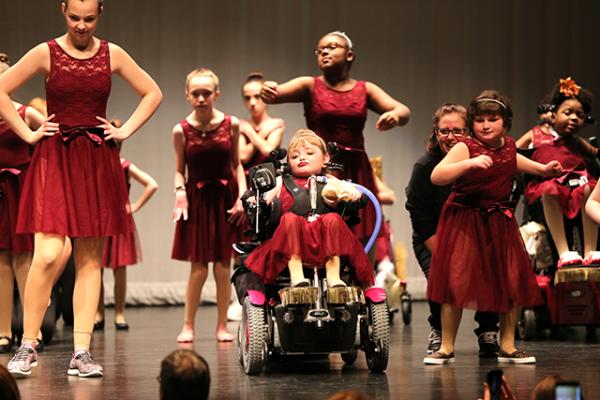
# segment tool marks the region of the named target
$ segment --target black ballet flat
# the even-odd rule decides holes
[[[7,353],[11,351],[12,347],[12,338],[7,336],[0,336],[0,340],[8,342],[5,344],[0,344],[0,353]]]
[[[127,322],[115,322],[115,326],[116,330],[129,330],[129,326]]]
[[[104,320],[102,320],[94,322],[94,330],[96,330],[100,331],[104,330],[105,322]]]
[[[38,353],[43,351],[45,347],[45,342],[44,344],[43,340],[38,338],[37,340],[36,338],[36,350]]]

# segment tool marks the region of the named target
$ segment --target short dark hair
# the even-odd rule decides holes
[[[18,387],[15,378],[8,371],[3,365],[0,365],[0,399],[7,400],[19,400],[21,399]]]
[[[166,400],[192,400],[203,400],[208,399],[210,387],[210,372],[208,364],[205,359],[192,350],[182,349],[173,351],[162,360],[159,378],[162,396]]]
[[[504,127],[508,132],[512,125],[513,114],[509,99],[495,90],[484,90],[476,97],[470,103],[467,110],[467,121],[470,132],[473,132],[473,122],[475,117],[482,115],[499,115],[503,119]]]

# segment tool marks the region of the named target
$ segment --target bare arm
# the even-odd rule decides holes
[[[527,149],[531,143],[533,139],[533,132],[534,131],[530,130],[527,132],[516,141],[516,147],[520,149]]]
[[[557,161],[551,161],[546,164],[542,164],[529,159],[521,154],[517,154],[517,168],[519,172],[523,172],[535,175],[548,176],[559,176],[562,172],[562,168],[561,164]]]
[[[596,224],[600,224],[600,185],[596,185],[596,186],[592,192],[585,205],[585,210],[588,215]]]
[[[10,98],[11,94],[35,76],[39,74],[48,75],[50,68],[50,56],[47,44],[42,43],[31,50],[9,69],[0,75],[0,115],[14,132],[25,141],[32,144],[38,141],[44,136],[50,136],[58,131],[58,125],[54,123],[43,124],[43,120],[38,126],[39,129],[34,132],[30,128],[26,122],[21,119]],[[53,116],[49,116],[48,120],[51,120]]]
[[[35,108],[27,106],[25,113],[25,122],[28,127],[33,130],[36,130],[41,127],[45,120],[45,117],[38,111]]]
[[[245,121],[240,121],[240,132],[242,133],[240,136],[240,157],[242,162],[246,162],[251,159],[253,154],[257,151],[266,158],[273,150],[280,146],[282,140],[285,127],[283,120],[279,119],[272,119],[258,134],[251,125]]]
[[[382,204],[390,205],[394,203],[396,199],[394,191],[386,184],[382,180],[375,176],[375,185],[377,189],[377,196],[379,200]]]
[[[313,87],[313,78],[305,76],[293,79],[285,83],[281,84],[271,81],[264,82],[261,92],[262,99],[268,104],[275,104],[295,102],[303,102],[309,100]]]
[[[127,121],[119,128],[115,128],[107,120],[97,117],[103,124],[107,140],[114,138],[117,140],[124,140],[137,131],[154,113],[162,101],[162,92],[154,80],[122,49],[116,45],[110,44],[110,49],[111,67],[113,72],[119,75],[140,95],[141,99],[137,107]]]
[[[426,247],[431,253],[433,256],[436,252],[437,248],[437,243],[438,243],[436,234],[435,234],[426,239],[424,243]]]
[[[131,212],[134,213],[137,211],[151,198],[158,188],[157,182],[147,173],[143,171],[136,166],[132,163],[129,167],[129,172],[131,176],[138,182],[144,186],[144,190],[137,200],[132,204],[131,208]]]
[[[376,124],[377,129],[382,130],[388,130],[396,126],[400,126],[404,125],[409,121],[410,115],[410,109],[406,106],[393,98],[382,89],[376,85],[367,81],[366,86],[368,98],[368,105],[370,109],[380,114],[381,114]]]
[[[481,155],[474,158],[470,158],[469,151],[467,145],[463,143],[457,143],[446,155],[433,170],[431,177],[431,182],[436,185],[447,185],[453,182],[471,169],[488,169],[493,163],[490,157],[485,155]]]
[[[230,215],[227,221],[235,225],[241,225],[245,217],[241,197],[246,191],[246,176],[239,158],[238,153],[239,143],[238,145],[239,137],[239,120],[232,116],[231,122],[232,156],[232,170],[236,179],[238,187],[238,196],[233,206],[226,212]]]
[[[175,159],[176,169],[174,178],[175,198],[175,204],[172,216],[174,222],[178,221],[182,216],[184,220],[187,220],[188,208],[187,194],[185,188],[186,179],[185,176],[185,156],[184,152],[185,144],[185,139],[181,125],[177,124],[173,130],[173,142],[175,153]]]

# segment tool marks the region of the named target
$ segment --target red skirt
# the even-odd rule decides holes
[[[451,304],[458,307],[500,313],[508,312],[515,306],[534,306],[543,302],[535,277],[531,263],[520,235],[515,219],[508,210],[474,208],[453,203],[451,197],[443,208],[437,230],[438,248],[432,259],[428,284],[428,296],[432,301],[443,304]]]
[[[19,200],[21,190],[22,172],[19,176],[9,172],[0,172],[0,250],[4,251],[19,252],[29,252],[33,251],[33,235],[29,234],[16,234],[16,230]]]
[[[141,247],[138,235],[136,229],[133,232],[110,237],[106,239],[102,261],[102,265],[107,268],[116,268],[134,265],[142,261]]]
[[[372,286],[374,281],[374,270],[360,243],[340,216],[335,213],[324,214],[314,221],[309,223],[305,218],[289,212],[283,215],[271,239],[263,243],[252,252],[245,262],[248,268],[254,272],[266,283],[272,283],[287,266],[289,260],[292,255],[300,255],[303,263],[320,268],[324,268],[326,260],[332,256],[348,257],[348,261],[354,268],[357,280],[365,287]]]
[[[188,199],[188,220],[181,219],[177,222],[172,252],[172,258],[178,260],[196,262],[205,264],[209,262],[220,262],[229,263],[232,257],[232,247],[238,231],[236,227],[226,221],[229,217],[227,211],[234,205],[237,198],[237,184],[233,178],[226,186],[218,182],[210,182],[203,184],[199,189],[197,183],[187,183],[186,188]]]
[[[584,185],[573,188],[566,186],[559,181],[562,178],[553,178],[544,180],[540,182],[533,182],[529,183],[524,192],[525,196],[530,204],[544,194],[549,195],[557,196],[564,215],[570,219],[574,218],[579,212],[583,204],[585,192],[585,188],[588,187],[593,190],[596,184],[596,180],[586,172],[576,175],[578,177],[584,174],[589,181]]]
[[[126,186],[117,148],[112,142],[95,142],[83,133],[66,142],[60,134],[44,139],[36,145],[25,181],[20,201],[17,232],[22,233],[52,233],[72,237],[104,237],[133,232],[133,220],[127,209],[129,205]]]

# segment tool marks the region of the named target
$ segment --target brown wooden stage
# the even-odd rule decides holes
[[[386,374],[372,374],[368,372],[362,351],[354,367],[345,367],[339,355],[331,355],[328,360],[300,361],[272,364],[259,376],[246,377],[238,361],[236,343],[217,343],[214,339],[215,306],[203,306],[199,308],[195,350],[205,357],[210,365],[212,378],[211,399],[326,399],[330,394],[342,389],[357,389],[377,399],[477,399],[482,394],[482,383],[488,370],[498,368],[497,361],[478,357],[472,312],[465,312],[457,343],[456,362],[449,366],[426,366],[422,364],[428,331],[426,320],[427,307],[425,302],[413,303],[413,320],[410,326],[403,325],[400,316],[396,316],[393,327],[390,362]],[[59,321],[54,341],[40,354],[39,363],[30,377],[18,382],[23,399],[71,399],[82,400],[105,399],[158,399],[158,383],[156,379],[161,359],[177,347],[175,339],[181,324],[183,307],[128,308],[127,315],[131,327],[129,331],[115,331],[112,321],[112,309],[107,310],[107,322],[105,330],[94,335],[93,356],[104,365],[105,374],[103,378],[85,379],[67,376],[66,372],[70,355],[72,331]],[[586,399],[598,398],[600,391],[600,345],[597,339],[586,338],[584,327],[566,329],[544,339],[526,343],[526,349],[539,359],[536,365],[503,367],[518,399],[527,399],[536,382],[547,374],[556,373],[581,381]],[[2,353],[0,360],[5,366],[10,356]],[[231,332],[236,331],[237,323],[230,323]]]

